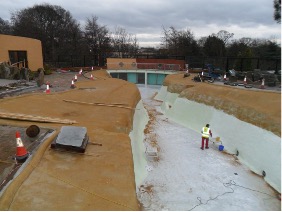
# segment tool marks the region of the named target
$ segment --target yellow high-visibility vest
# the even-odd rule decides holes
[[[210,129],[207,127],[203,127],[202,132],[202,137],[207,138],[209,138],[209,133]]]

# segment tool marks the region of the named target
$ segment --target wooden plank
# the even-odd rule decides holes
[[[23,120],[30,121],[41,122],[54,123],[71,124],[77,123],[77,122],[73,120],[63,119],[49,117],[37,116],[25,114],[13,113],[0,112],[0,118],[16,120]]]
[[[71,103],[85,104],[87,105],[100,106],[115,107],[128,109],[135,110],[135,108],[128,107],[119,105],[108,104],[100,103],[93,103],[85,102],[70,100],[63,99],[63,101]]]

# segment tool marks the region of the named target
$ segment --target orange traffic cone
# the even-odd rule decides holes
[[[71,87],[73,89],[76,87],[74,83],[74,80],[72,80],[70,88]]]
[[[94,80],[93,75],[91,73],[90,79],[93,80]]]
[[[262,81],[262,85],[261,83],[260,89],[265,89],[265,79],[263,77]]]
[[[24,146],[20,136],[20,132],[17,131],[16,134],[17,149],[16,156],[16,160],[19,162],[23,162],[28,158],[29,154]]]
[[[46,84],[46,92],[45,90],[46,94],[50,94],[50,86],[48,81]]]
[[[82,74],[82,70],[81,68],[78,75],[81,76]]]
[[[74,78],[74,82],[78,81],[77,80],[77,75],[75,75]]]
[[[247,77],[245,75],[244,79],[244,83],[246,86],[247,82]]]

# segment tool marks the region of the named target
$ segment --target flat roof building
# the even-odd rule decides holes
[[[36,39],[31,38],[0,34],[0,62],[10,62],[10,64],[14,64],[22,62],[22,64],[25,64],[25,67],[28,68],[33,71],[37,71],[38,68],[43,68],[43,63],[42,48],[41,41]]]

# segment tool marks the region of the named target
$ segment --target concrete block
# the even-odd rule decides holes
[[[63,126],[60,131],[55,141],[51,144],[51,148],[62,148],[68,150],[80,152],[84,153],[89,139],[87,133],[87,129],[84,127],[67,126]]]

